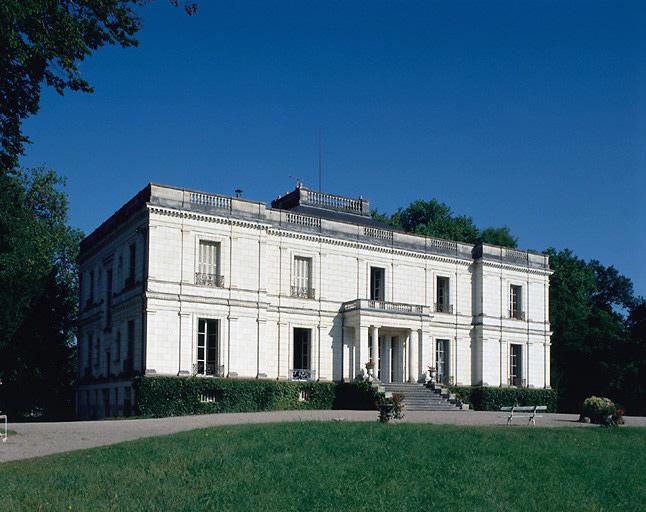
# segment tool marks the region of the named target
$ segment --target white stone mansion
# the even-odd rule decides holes
[[[78,348],[78,411],[80,418],[130,414],[135,407],[131,379],[134,374],[264,379],[351,380],[365,373],[369,361],[381,382],[423,382],[429,366],[437,370],[437,379],[447,384],[466,385],[550,387],[550,327],[548,315],[549,263],[544,255],[483,244],[473,245],[404,233],[377,222],[370,217],[368,201],[315,192],[301,187],[270,204],[150,183],[82,242],[80,260],[80,302]]]

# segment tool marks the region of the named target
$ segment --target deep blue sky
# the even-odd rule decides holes
[[[437,198],[482,226],[509,225],[523,248],[569,247],[584,259],[595,258],[632,278],[638,293],[646,296],[646,2],[382,2],[220,2],[201,0],[198,14],[190,18],[164,0],[157,0],[141,10],[144,22],[139,49],[103,48],[82,66],[84,75],[96,88],[94,95],[44,93],[40,113],[24,125],[33,142],[22,165],[49,165],[68,178],[72,223],[89,233],[150,180],[230,195],[239,186],[247,198],[268,201],[294,187],[293,175],[317,188],[318,128],[323,132],[323,190],[334,193],[368,197],[375,208],[391,212],[417,198]]]

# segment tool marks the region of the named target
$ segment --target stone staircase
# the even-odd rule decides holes
[[[403,403],[407,411],[454,411],[462,409],[456,400],[454,395],[450,394],[447,388],[440,385],[431,385],[431,387],[427,387],[422,384],[414,383],[383,383],[378,387],[387,393],[400,394],[404,395]]]

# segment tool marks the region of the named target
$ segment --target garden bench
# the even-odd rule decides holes
[[[8,420],[6,415],[4,415],[0,414],[0,420],[4,420],[4,433],[0,432],[0,437],[2,438],[2,442],[6,442],[8,437]]]
[[[511,425],[512,419],[515,417],[529,418],[528,424],[536,425],[535,418],[542,416],[535,414],[538,412],[547,411],[547,406],[542,405],[540,406],[536,405],[532,406],[519,406],[515,405],[510,407],[501,407],[501,411],[509,412],[507,419],[507,425]],[[526,414],[516,414],[518,413],[528,413]]]

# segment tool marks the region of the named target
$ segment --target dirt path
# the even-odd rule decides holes
[[[354,411],[323,410],[319,411],[283,411],[252,413],[234,413],[148,419],[37,423],[17,423],[9,425],[9,429],[16,432],[4,443],[0,443],[0,462],[36,457],[51,454],[106,445],[142,438],[164,435],[201,428],[224,425],[305,421],[357,421],[374,422],[377,418],[376,411]],[[403,422],[459,425],[504,426],[506,422],[505,413],[491,412],[454,411],[420,412],[407,412]],[[537,427],[581,427],[590,426],[576,422],[577,415],[565,414],[546,414],[537,420]],[[630,426],[646,426],[646,417],[627,417],[626,424]],[[514,423],[519,426],[527,424],[520,418]]]

